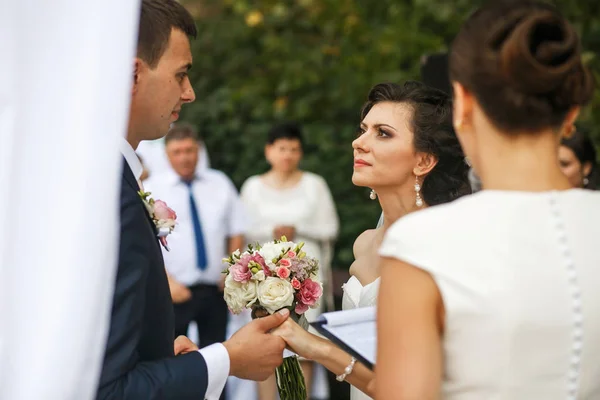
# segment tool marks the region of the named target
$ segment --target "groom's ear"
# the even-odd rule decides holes
[[[132,90],[134,94],[137,91],[139,82],[140,72],[142,65],[142,63],[140,59],[136,57],[134,61],[133,77],[133,81]]]
[[[431,172],[438,162],[438,158],[433,154],[424,152],[419,152],[421,153],[417,153],[417,163],[413,170],[413,172],[417,177],[421,177]]]

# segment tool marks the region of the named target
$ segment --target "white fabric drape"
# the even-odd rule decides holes
[[[118,246],[118,203],[121,162],[118,144],[126,129],[140,0],[0,0],[0,187],[0,399],[21,400],[86,400],[94,397],[108,329]]]

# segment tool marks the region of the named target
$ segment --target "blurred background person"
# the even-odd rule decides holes
[[[306,311],[306,317],[310,322],[322,312],[324,304],[331,295],[331,291],[327,289],[331,280],[330,251],[332,244],[338,233],[339,223],[333,199],[327,184],[323,178],[313,173],[303,171],[298,167],[303,156],[303,136],[299,124],[287,122],[276,125],[269,131],[264,155],[271,167],[266,173],[248,178],[241,188],[241,195],[250,219],[247,235],[248,242],[264,242],[286,236],[288,240],[305,243],[305,252],[320,260],[319,279],[323,282],[324,294],[319,308]],[[260,400],[274,399],[276,395],[274,375],[270,380],[259,384],[260,392]],[[311,386],[313,379],[314,362],[303,360],[302,365],[307,385],[307,392],[311,394]],[[318,372],[321,378],[325,376],[325,370],[319,367]]]
[[[235,186],[224,173],[208,168],[198,171],[197,165],[200,144],[197,133],[191,125],[181,124],[172,127],[165,139],[165,148],[171,168],[160,174],[154,174],[145,182],[145,189],[151,192],[155,199],[164,201],[177,212],[177,226],[168,239],[170,251],[163,251],[175,313],[175,335],[187,335],[190,322],[195,321],[198,331],[198,344],[200,348],[225,340],[229,311],[223,298],[223,257],[243,246],[245,225],[244,211]]]
[[[559,160],[561,169],[567,177],[574,188],[598,189],[598,168],[596,160],[596,151],[592,142],[584,128],[577,126],[570,137],[563,137],[559,149]]]
[[[154,173],[159,174],[172,169],[165,150],[165,138],[159,138],[161,139],[140,142],[136,152],[139,158],[143,160],[143,164],[148,175]],[[200,172],[207,168],[210,168],[210,159],[206,147],[202,139],[198,139],[199,146],[198,153],[197,171]]]

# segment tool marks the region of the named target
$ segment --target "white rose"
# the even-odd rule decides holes
[[[233,278],[231,273],[226,278],[224,286],[224,298],[230,310],[235,314],[239,314],[243,309],[251,307],[257,300],[257,286],[256,282],[251,281],[244,283],[236,282]]]
[[[261,281],[265,280],[265,274],[263,270],[260,270],[260,271],[253,275],[252,279],[253,279],[260,282]]]
[[[292,249],[296,246],[293,242],[289,242],[277,243],[270,242],[263,245],[261,249],[259,250],[259,254],[263,257],[268,264],[272,264],[272,260],[281,256],[283,250]]]
[[[294,299],[294,290],[290,282],[276,277],[267,277],[264,281],[258,284],[258,302],[263,307],[271,314],[283,308],[292,306]]]

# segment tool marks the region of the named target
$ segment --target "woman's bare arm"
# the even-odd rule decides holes
[[[441,295],[434,280],[427,272],[395,259],[383,257],[381,267],[381,282],[378,303],[378,335],[376,397],[379,400],[434,400],[439,398],[443,366],[442,359],[441,337],[443,326],[443,305]]]

